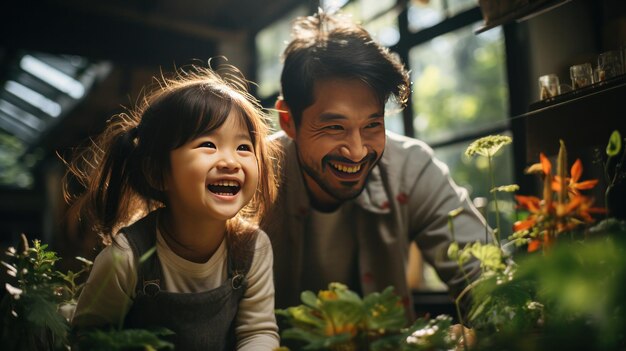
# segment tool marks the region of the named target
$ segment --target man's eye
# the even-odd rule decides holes
[[[249,145],[243,144],[237,147],[237,151],[252,151],[252,147]]]
[[[339,125],[332,125],[324,127],[324,129],[331,130],[343,130],[343,127]]]
[[[204,148],[216,148],[215,144],[212,142],[202,142],[199,146],[199,147]]]
[[[375,128],[380,126],[383,124],[380,122],[374,122],[369,124],[364,128]]]

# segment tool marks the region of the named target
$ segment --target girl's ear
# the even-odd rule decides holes
[[[296,135],[296,131],[295,124],[288,106],[282,98],[278,98],[276,102],[275,107],[279,114],[279,118],[280,126],[291,139],[295,139]]]

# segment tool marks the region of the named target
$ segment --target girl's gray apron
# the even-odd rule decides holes
[[[239,303],[247,287],[245,276],[250,267],[252,258],[233,263],[229,249],[228,260],[228,279],[219,287],[208,291],[196,293],[179,293],[167,292],[162,277],[161,265],[156,252],[142,263],[137,262],[138,274],[135,299],[126,316],[124,328],[150,328],[165,327],[176,333],[166,340],[173,342],[177,350],[236,350],[235,323]],[[122,231],[127,237],[136,260],[156,245],[156,226],[157,210]],[[250,251],[248,247],[246,252],[254,252],[254,245]],[[256,240],[250,240],[252,246]]]

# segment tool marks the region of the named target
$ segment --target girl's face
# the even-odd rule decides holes
[[[170,152],[171,164],[171,171],[166,178],[165,183],[169,204],[175,212],[199,216],[203,218],[209,217],[218,220],[226,220],[235,216],[252,198],[257,188],[258,180],[258,165],[250,135],[244,123],[236,112],[231,112],[224,124],[219,128],[211,132],[191,140],[180,147]]]

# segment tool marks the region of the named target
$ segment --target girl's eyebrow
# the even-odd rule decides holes
[[[239,139],[245,139],[249,140],[251,139],[249,134],[245,133],[241,132],[243,133],[239,133],[235,135],[234,134],[234,138]]]

